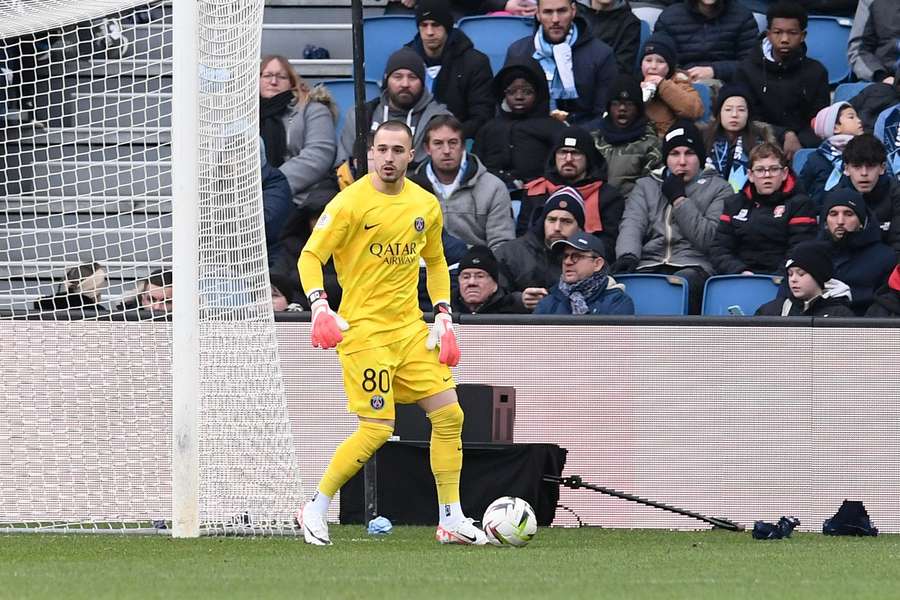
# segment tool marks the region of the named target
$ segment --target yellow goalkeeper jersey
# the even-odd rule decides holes
[[[371,175],[363,177],[339,193],[326,207],[302,252],[312,254],[324,265],[332,255],[343,294],[339,312],[351,325],[338,349],[344,354],[390,344],[412,335],[423,323],[418,301],[419,261],[424,260],[428,270],[428,290],[432,301],[449,300],[450,290],[448,268],[444,257],[441,236],[443,221],[440,205],[434,195],[406,178],[401,193],[390,195],[379,192],[370,181]],[[304,282],[310,281],[301,273]]]

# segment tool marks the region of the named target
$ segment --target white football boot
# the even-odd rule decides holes
[[[482,545],[487,544],[487,538],[482,529],[476,526],[472,518],[464,518],[455,528],[446,528],[439,524],[435,533],[435,537],[438,542],[445,544]]]
[[[295,513],[295,521],[297,525],[303,532],[305,542],[309,544],[323,546],[332,545],[329,536],[328,527],[324,517],[311,511],[306,511],[307,505],[305,504]]]

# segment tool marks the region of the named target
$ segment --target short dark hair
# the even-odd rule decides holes
[[[808,13],[804,6],[795,0],[780,0],[769,7],[766,13],[767,24],[767,28],[771,28],[773,20],[777,18],[788,19],[794,19],[798,21],[801,29],[806,31],[808,23]]]
[[[765,158],[773,157],[777,159],[782,167],[788,166],[787,157],[781,148],[775,144],[767,142],[763,142],[752,149],[749,154],[749,164],[751,167],[759,160]]]
[[[844,164],[859,166],[863,165],[870,166],[875,166],[884,164],[887,159],[886,149],[883,144],[876,136],[867,133],[856,136],[848,142],[843,152],[843,160]]]
[[[411,148],[413,144],[413,132],[405,122],[394,120],[390,120],[382,123],[375,129],[372,139],[372,145],[374,145],[374,139],[378,132],[383,130],[392,131],[401,131],[406,133],[409,139]]]
[[[455,116],[448,114],[442,114],[434,117],[427,124],[424,134],[424,142],[429,144],[431,132],[441,127],[447,127],[455,132],[460,133],[463,138],[463,125]]]

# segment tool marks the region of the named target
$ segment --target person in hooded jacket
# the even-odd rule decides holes
[[[853,138],[863,133],[862,123],[851,104],[842,100],[820,110],[814,120],[814,133],[824,140],[808,158],[799,176],[802,187],[815,203],[817,207],[821,205],[824,194],[840,184],[843,174],[843,151]]]
[[[740,192],[726,200],[709,254],[718,274],[774,274],[779,271],[790,248],[801,242],[815,238],[817,234],[817,211],[812,201],[798,189],[796,176],[792,173],[782,150],[774,144],[764,143],[750,151],[749,164],[750,170],[749,181]]]
[[[892,272],[886,284],[877,290],[873,298],[873,302],[864,316],[874,318],[884,318],[891,317],[896,318],[900,317],[900,264],[897,264]]]
[[[595,37],[612,48],[614,52],[619,73],[630,73],[634,71],[641,43],[641,21],[632,11],[628,0],[592,0],[588,2],[579,2],[577,6],[578,12],[588,23]]]

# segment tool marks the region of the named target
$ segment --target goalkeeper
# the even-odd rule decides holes
[[[312,311],[311,341],[315,348],[336,348],[342,366],[348,409],[359,417],[358,429],[337,447],[312,499],[295,516],[308,544],[330,545],[325,517],[332,497],[393,434],[395,403],[416,403],[426,412],[432,426],[430,461],[437,488],[439,520],[435,538],[442,543],[485,544],[485,534],[461,513],[459,483],[462,464],[461,434],[463,418],[449,366],[456,366],[460,356],[450,316],[450,281],[441,241],[443,222],[441,210],[435,197],[404,177],[413,155],[411,130],[403,123],[389,120],[377,128],[372,146],[374,171],[346,188],[326,206],[299,258],[298,268]],[[324,292],[322,267],[332,256],[343,293],[339,315],[333,311]],[[434,305],[435,319],[430,332],[422,319],[417,299],[420,258],[427,267],[427,289]]]

